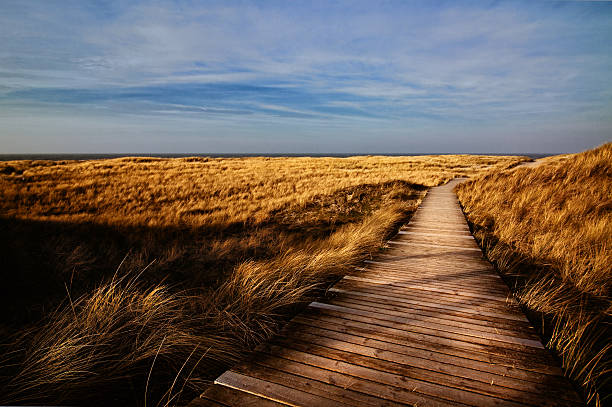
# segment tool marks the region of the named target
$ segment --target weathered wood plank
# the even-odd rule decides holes
[[[375,271],[367,272],[357,270],[355,273],[349,274],[347,280],[353,279],[381,285],[388,285],[443,294],[465,296],[490,300],[497,300],[503,303],[510,302],[514,304],[515,300],[508,290],[504,290],[501,286],[487,291],[484,284],[477,286],[470,284],[470,280],[463,280],[461,276],[455,277],[430,276],[428,277],[416,274],[404,274],[389,272],[379,272]]]
[[[225,386],[216,384],[209,387],[200,397],[188,405],[188,407],[211,406],[231,406],[274,407],[287,406],[287,404],[280,403],[245,392],[239,392]]]
[[[263,380],[229,370],[216,379],[215,383],[256,395],[273,401],[292,406],[319,406],[323,407],[346,406],[350,406],[349,404],[341,403],[337,401],[305,392],[275,383]]]
[[[348,333],[352,330],[359,330],[401,340],[418,341],[423,341],[443,347],[454,347],[459,349],[493,354],[506,357],[529,360],[540,363],[549,363],[553,362],[548,352],[538,348],[524,347],[495,341],[481,340],[471,337],[451,334],[439,331],[418,329],[412,327],[404,329],[379,324],[375,321],[371,321],[367,318],[352,314],[343,314],[332,311],[315,309],[310,310],[293,319],[300,322],[309,319],[311,324],[318,326],[318,322],[326,322],[348,328]]]
[[[487,332],[532,339],[539,341],[539,337],[528,327],[501,326],[497,325],[482,323],[478,320],[472,320],[465,318],[458,318],[452,319],[442,314],[418,310],[404,309],[404,311],[395,311],[367,304],[359,303],[352,303],[348,301],[338,300],[334,299],[328,304],[371,313],[378,319],[385,319],[394,321],[401,323],[411,324],[413,321],[426,323],[431,322],[440,326],[449,325],[458,328],[471,329],[477,331]]]
[[[498,282],[491,284],[487,281],[480,280],[475,277],[467,278],[458,273],[447,275],[440,273],[433,273],[427,275],[415,272],[407,272],[404,270],[387,270],[376,268],[359,267],[355,269],[356,273],[350,275],[361,276],[367,275],[368,278],[411,283],[416,283],[433,287],[447,288],[453,290],[461,290],[465,292],[472,292],[478,294],[486,294],[496,295],[504,298],[511,297],[511,294],[505,285]]]
[[[391,240],[387,242],[390,244],[397,244],[407,246],[413,246],[433,248],[440,249],[441,252],[447,249],[452,251],[459,250],[468,251],[472,251],[482,253],[482,250],[479,248],[470,247],[455,245],[446,245],[430,243],[420,242],[411,242],[396,240]]]
[[[346,335],[355,335],[366,339],[386,342],[405,347],[411,347],[445,354],[501,366],[552,375],[562,376],[563,374],[560,368],[552,363],[550,359],[539,355],[524,355],[502,349],[467,346],[463,344],[441,338],[430,337],[409,332],[398,332],[352,321],[346,321],[331,317],[311,319],[305,316],[298,316],[292,320],[292,323],[333,331]]]
[[[526,330],[533,331],[533,328],[526,322],[507,320],[503,320],[496,318],[474,314],[466,314],[458,312],[447,311],[441,312],[425,307],[413,305],[399,304],[395,304],[391,302],[377,299],[350,296],[349,294],[336,294],[334,297],[329,299],[329,303],[348,304],[346,306],[374,310],[383,314],[394,315],[421,315],[427,317],[437,318],[452,323],[456,321],[473,324],[473,325],[493,328],[511,331],[522,331]]]
[[[393,265],[404,265],[408,266],[412,263],[416,266],[423,266],[427,267],[432,266],[449,266],[457,270],[457,265],[460,264],[462,269],[471,270],[487,270],[488,264],[483,261],[483,259],[473,253],[461,252],[426,252],[419,250],[405,250],[398,246],[381,253],[376,259],[380,262],[389,262]]]
[[[438,384],[424,380],[413,378],[415,369],[407,369],[400,374],[387,372],[369,367],[354,364],[340,358],[334,359],[316,354],[312,347],[307,352],[271,345],[266,345],[266,349],[270,354],[287,359],[297,361],[330,370],[344,372],[350,375],[382,384],[398,387],[406,390],[451,401],[470,405],[497,406],[508,406],[519,407],[520,403],[492,397],[461,389]],[[353,355],[356,359],[359,355]]]
[[[458,289],[440,288],[435,286],[424,284],[413,284],[396,280],[387,280],[372,278],[368,278],[348,275],[343,278],[349,280],[362,281],[375,284],[396,286],[410,289],[414,289],[435,292],[433,293],[447,294],[457,296],[464,296],[490,300],[499,301],[503,303],[514,302],[513,297],[491,295],[476,293],[468,290]]]
[[[454,305],[450,305],[441,303],[420,301],[411,300],[406,298],[392,297],[391,299],[397,303],[402,303],[418,305],[426,305],[434,309],[447,310],[479,315],[489,316],[501,319],[504,319],[528,322],[524,315],[503,313],[498,313]],[[344,293],[349,293],[355,296],[361,296],[369,298],[385,299],[390,297],[383,294],[378,294],[360,291],[341,289],[334,287],[328,290],[329,292]]]
[[[257,354],[257,358],[253,360],[253,363],[259,366],[272,367],[281,371],[317,381],[323,383],[327,383],[351,391],[369,395],[381,400],[379,405],[421,405],[445,407],[455,406],[456,404],[437,398],[402,388],[365,379],[342,372],[323,368],[291,359],[282,358],[270,353],[266,353],[262,352]],[[461,407],[465,404],[459,404]]]
[[[258,355],[251,363],[237,366],[231,369],[235,372],[302,391],[334,400],[339,402],[356,406],[369,406],[398,405],[400,404],[361,392],[363,385],[355,387],[353,377],[284,359],[268,355],[264,356]]]
[[[414,265],[409,268],[402,268],[402,264],[397,264],[383,265],[370,263],[365,265],[360,269],[355,270],[369,272],[373,276],[379,275],[390,278],[409,279],[414,279],[418,281],[430,281],[436,284],[441,284],[445,283],[459,286],[457,288],[468,289],[473,286],[480,291],[491,292],[499,292],[508,293],[508,288],[499,277],[488,270],[477,269],[457,271],[446,266],[436,265],[431,265],[429,268],[418,265]],[[486,291],[487,286],[491,286],[492,291]]]
[[[474,372],[465,375],[466,370],[461,370],[456,367],[438,364],[434,370],[433,364],[421,363],[417,358],[405,358],[399,355],[382,351],[374,351],[370,355],[366,354],[369,348],[365,347],[348,346],[344,349],[339,349],[314,342],[307,342],[297,338],[277,338],[269,347],[272,354],[296,351],[348,363],[357,366],[427,382],[454,389],[463,390],[483,395],[526,404],[547,405],[569,405],[577,399],[567,399],[562,392],[532,383],[511,381],[501,377],[486,375],[482,372]],[[280,348],[274,348],[277,343]],[[561,404],[559,398],[563,399]]]
[[[436,302],[441,305],[457,306],[468,309],[477,310],[487,310],[504,315],[520,315],[520,306],[509,303],[507,304],[499,301],[487,300],[479,300],[472,297],[462,296],[455,296],[388,285],[376,285],[361,281],[357,282],[348,280],[339,282],[335,287],[339,289],[343,289],[365,293],[388,295],[389,299],[401,300],[407,298],[427,302]]]
[[[539,340],[530,339],[499,334],[491,333],[487,331],[475,330],[467,330],[460,326],[455,326],[448,324],[443,324],[432,320],[424,321],[414,318],[412,319],[386,316],[382,314],[329,304],[314,302],[308,306],[332,315],[341,314],[351,318],[363,317],[358,320],[370,320],[373,324],[400,329],[408,329],[414,332],[451,338],[466,341],[485,344],[492,344],[495,346],[517,348],[523,351],[523,347],[530,347],[544,349],[544,347]]]
[[[481,311],[490,310],[501,315],[509,315],[522,316],[520,312],[520,308],[511,304],[506,304],[495,301],[481,301],[468,297],[460,297],[441,294],[436,294],[418,290],[412,290],[399,287],[395,287],[390,285],[382,287],[378,285],[361,282],[342,280],[334,287],[365,293],[385,295],[391,299],[400,300],[407,298],[423,301],[436,302],[441,305],[457,306],[463,309],[470,309],[476,311]]]
[[[398,234],[405,236],[416,234],[425,233],[434,234],[451,238],[460,238],[473,239],[473,237],[469,231],[455,231],[439,229],[433,229],[422,227],[407,227],[399,230]]]
[[[435,298],[454,299],[466,303],[489,304],[516,309],[518,305],[511,296],[494,293],[488,295],[481,292],[469,291],[469,289],[445,287],[438,285],[438,280],[420,282],[416,276],[406,276],[383,274],[377,275],[371,274],[355,273],[344,278],[339,282],[338,287],[346,286],[388,290],[391,292],[401,293],[403,297],[407,292],[411,296],[434,296]],[[466,280],[464,284],[470,284]]]
[[[400,231],[428,231],[432,233],[446,234],[453,235],[459,235],[473,237],[469,230],[469,228],[463,229],[459,229],[453,228],[449,229],[439,228],[433,228],[422,226],[417,226],[412,222],[407,225],[401,227]]]
[[[397,232],[400,235],[411,235],[416,237],[427,236],[444,238],[461,239],[468,239],[469,241],[473,241],[473,236],[465,234],[461,234],[455,235],[457,236],[441,233],[434,233],[414,231],[401,230]]]
[[[300,322],[293,321],[283,330],[283,334],[291,337],[295,336],[331,347],[327,341],[329,339],[367,347],[370,354],[377,354],[377,350],[388,351],[409,357],[419,358],[431,362],[451,365],[472,371],[484,372],[492,377],[499,376],[536,383],[549,383],[556,388],[564,384],[564,380],[560,377],[560,370],[556,375],[541,373],[531,370],[526,370],[516,367],[512,367],[499,363],[492,363],[470,358],[470,354],[466,353],[461,356],[451,355],[429,347],[420,343],[411,345],[407,343],[400,345],[382,340],[357,335],[357,332],[349,333],[341,333],[328,328],[309,325],[300,328]]]
[[[489,265],[478,261],[475,265],[464,264],[458,269],[456,265],[450,262],[434,261],[421,261],[409,260],[405,257],[386,254],[378,256],[379,261],[371,260],[364,261],[366,266],[378,270],[387,270],[397,272],[420,272],[421,276],[424,272],[438,274],[445,271],[453,272],[462,275],[476,277],[475,281],[482,280],[488,281],[488,280],[500,283],[499,276],[493,272]]]

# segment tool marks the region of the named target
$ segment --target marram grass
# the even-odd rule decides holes
[[[475,235],[485,249],[488,257],[510,281],[519,300],[527,309],[544,316],[544,322],[540,327],[548,338],[548,346],[558,353],[568,374],[583,388],[589,402],[596,407],[612,403],[612,142],[595,149],[577,154],[549,158],[539,166],[492,173],[459,185],[457,191],[463,208],[475,230]]]

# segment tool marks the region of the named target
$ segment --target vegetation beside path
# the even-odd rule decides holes
[[[548,345],[561,356],[564,368],[583,388],[590,404],[601,407],[612,402],[612,142],[598,148],[578,154],[549,157],[538,166],[530,168],[516,168],[511,171],[495,171],[457,186],[457,193],[477,239],[489,258],[497,267],[512,286],[519,300],[531,313],[533,322],[541,321],[540,328],[548,340]]]

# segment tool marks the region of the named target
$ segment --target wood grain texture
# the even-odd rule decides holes
[[[450,184],[430,190],[409,224],[404,226],[377,258],[368,261],[330,288],[326,299],[311,303],[307,309],[292,319],[276,337],[262,346],[248,359],[226,372],[198,399],[191,402],[193,406],[289,405],[296,406],[579,406],[584,404],[563,373],[557,361],[546,349],[501,278],[484,258],[470,233]]]

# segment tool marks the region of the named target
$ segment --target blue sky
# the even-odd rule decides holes
[[[579,151],[612,140],[612,2],[564,1],[501,2],[497,1],[272,2],[157,1],[2,1],[0,17],[0,153],[69,152],[225,152],[286,153],[559,152]]]

